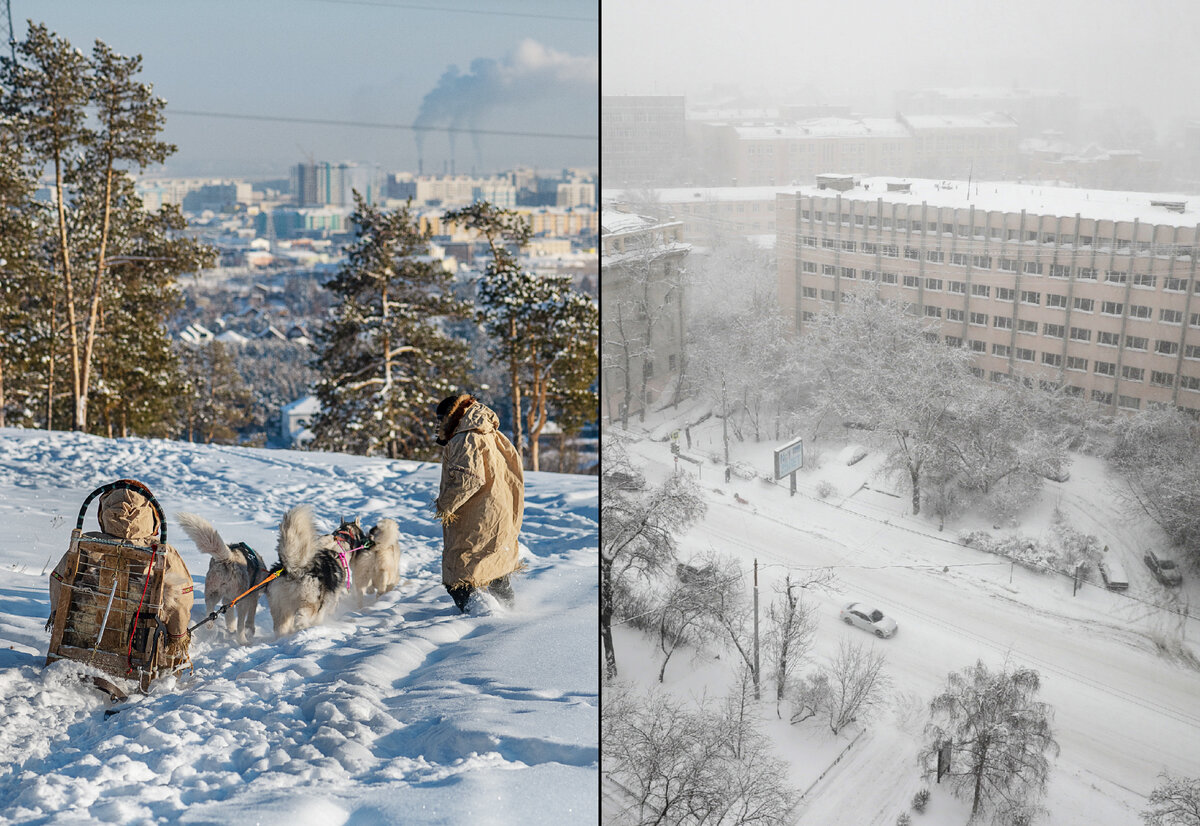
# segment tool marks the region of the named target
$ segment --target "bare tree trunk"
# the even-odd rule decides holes
[[[72,430],[81,430],[82,426],[78,420],[78,401],[81,390],[81,379],[78,332],[75,314],[73,281],[71,273],[65,212],[62,158],[56,155],[55,160],[55,194],[57,202],[58,237],[60,258],[63,268],[63,280],[71,347],[72,387],[73,407]]]
[[[606,665],[605,669],[606,681],[611,681],[615,679],[618,673],[611,628],[612,614],[613,585],[612,580],[612,562],[601,555],[600,565],[601,581],[601,596],[600,629]]]
[[[510,373],[510,382],[513,425],[513,442],[522,461],[524,461],[524,448],[521,417],[521,394],[519,376],[519,363],[514,359],[509,363]],[[517,341],[516,319],[512,317],[509,330],[510,342]]]

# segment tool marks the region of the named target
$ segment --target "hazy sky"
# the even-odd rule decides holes
[[[1079,95],[1085,107],[1135,105],[1164,122],[1182,117],[1200,118],[1200,2],[1185,0],[789,0],[658,0],[604,0],[602,20],[602,90],[604,94],[686,94],[693,98],[718,84],[737,83],[745,92],[776,92],[801,102],[806,89],[816,92],[820,102],[847,103],[885,115],[892,113],[896,88],[992,86],[1059,89]]]
[[[598,159],[598,0],[427,0],[71,0],[10,0],[17,40],[26,36],[26,18],[41,22],[87,54],[97,38],[123,54],[143,55],[143,76],[168,103],[166,139],[180,146],[163,173],[287,177],[289,168],[310,154],[315,160],[376,162],[391,170],[418,168],[418,148],[415,131],[358,126],[268,122],[220,117],[216,114],[400,125],[424,124],[474,130],[592,136],[586,140],[563,138],[458,134],[453,145],[456,172],[490,171],[520,164],[550,170],[571,166],[595,167]],[[424,171],[441,173],[451,161],[451,141],[446,132],[422,133]]]

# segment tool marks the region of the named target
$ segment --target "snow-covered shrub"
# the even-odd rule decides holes
[[[822,499],[826,499],[836,495],[838,491],[836,487],[829,480],[823,480],[817,485],[816,490],[817,495]]]
[[[919,813],[923,813],[929,800],[930,792],[928,788],[921,788],[914,796],[912,800],[912,808]]]
[[[897,818],[896,822],[896,826],[910,826],[911,822],[911,818],[907,812],[902,812]]]

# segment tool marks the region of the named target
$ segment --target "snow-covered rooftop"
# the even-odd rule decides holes
[[[950,114],[942,115],[904,115],[904,120],[915,130],[938,129],[959,129],[1004,128],[1017,129],[1017,122],[1009,116],[1002,113],[984,113],[973,115]]]
[[[603,234],[608,235],[631,232],[635,232],[657,226],[661,226],[664,222],[659,219],[655,218],[608,208],[603,208],[601,218],[601,230]]]
[[[902,122],[893,118],[846,118],[828,117],[801,121],[791,125],[759,126],[738,126],[732,127],[740,139],[757,140],[787,138],[854,137],[903,137],[909,135],[909,131]]]
[[[1029,214],[1072,217],[1078,214],[1083,218],[1131,222],[1136,219],[1142,223],[1192,228],[1200,224],[1200,197],[1173,193],[1156,193],[1074,188],[1065,186],[988,181],[971,182],[969,196],[966,181],[886,177],[862,177],[857,187],[840,193],[845,200],[874,201],[881,198],[887,203],[926,204],[932,207],[974,208],[985,211],[1019,212],[1025,209]],[[819,189],[814,184],[758,187],[675,188],[655,190],[654,196],[659,204],[670,204],[771,200],[779,194],[801,193],[806,196],[833,197],[839,193],[831,189]],[[1158,201],[1185,202],[1184,212],[1175,212],[1151,204]],[[889,192],[887,183],[909,183],[910,192]],[[617,199],[619,192],[604,193],[606,198]]]

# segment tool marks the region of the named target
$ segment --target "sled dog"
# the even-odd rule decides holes
[[[363,608],[363,594],[370,593],[380,596],[388,592],[399,583],[399,566],[400,554],[398,525],[393,519],[383,518],[370,530],[368,541],[350,556],[351,582],[358,601],[358,608]]]
[[[281,522],[277,549],[279,561],[272,571],[282,566],[283,573],[267,586],[267,599],[277,638],[321,623],[332,614],[347,583],[347,570],[338,557],[339,547],[334,535],[318,535],[314,525],[311,505],[300,505],[288,511]]]
[[[206,608],[210,615],[219,604],[227,604],[266,578],[268,574],[266,566],[254,551],[242,543],[227,545],[213,525],[200,516],[189,513],[177,513],[176,519],[185,532],[202,552],[211,556],[204,588]],[[236,612],[226,612],[226,630],[235,636],[240,644],[250,644],[255,634],[255,620],[259,594],[252,594],[236,603]]]

